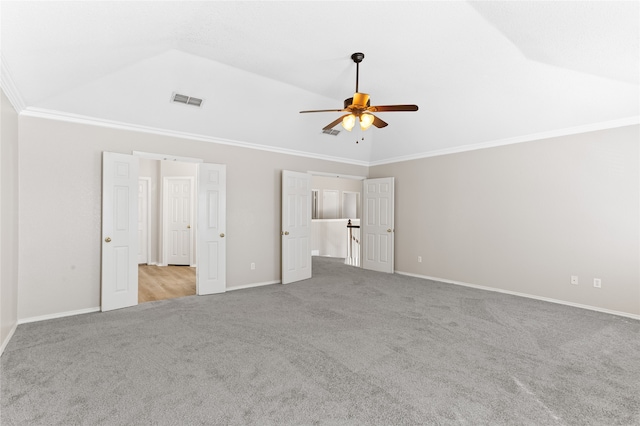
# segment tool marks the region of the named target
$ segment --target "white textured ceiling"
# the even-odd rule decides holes
[[[640,10],[638,1],[500,2],[332,2],[248,2],[234,1],[184,2],[56,2],[1,1],[2,86],[23,113],[88,119],[214,139],[369,164],[525,139],[542,135],[638,121],[639,103],[640,46]],[[299,110],[337,108],[355,90],[355,66],[349,56],[358,50],[366,54],[360,68],[360,90],[371,94],[373,104],[416,103],[421,109],[414,113],[383,113],[379,116],[390,124],[385,128],[341,133],[338,137],[322,135],[319,129],[337,117],[338,113],[298,114]],[[168,102],[172,91],[206,99],[201,110]]]

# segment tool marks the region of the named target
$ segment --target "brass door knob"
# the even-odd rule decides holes
[[[393,231],[391,229],[387,229],[387,233],[388,231],[389,233]]]
[[[111,238],[110,237],[106,237],[105,240],[105,242],[109,243],[110,241],[111,243]]]
[[[224,232],[223,234],[222,232],[220,235],[221,238],[224,238],[225,236]]]
[[[191,228],[190,225],[187,225],[187,229],[190,229]]]
[[[289,233],[290,232],[286,231],[285,230],[284,235],[289,235]]]

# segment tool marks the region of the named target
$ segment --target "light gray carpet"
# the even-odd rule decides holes
[[[90,314],[19,326],[1,359],[1,425],[118,425],[259,424],[400,425],[404,424],[521,425],[640,425],[640,321],[533,300],[401,276],[375,273],[345,266],[335,259],[314,258],[314,278],[303,282],[236,291],[218,295],[153,302],[114,312]]]

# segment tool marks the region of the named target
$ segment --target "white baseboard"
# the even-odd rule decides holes
[[[226,288],[226,291],[230,291],[244,289],[269,285],[275,284],[279,284],[282,282],[279,280],[274,280],[276,281],[271,281],[256,283],[249,284],[238,286],[230,287]]]
[[[89,308],[73,311],[62,312],[58,313],[40,316],[20,319],[18,321],[18,325],[23,324],[54,319],[83,314],[90,313],[98,312],[102,309],[99,307],[95,307],[93,308]]]
[[[399,271],[395,271],[397,274],[436,281],[451,284],[463,286],[477,289],[495,292],[544,301],[568,306],[590,310],[624,317],[640,320],[640,315],[633,314],[625,312],[612,310],[589,305],[585,305],[557,299],[550,298],[512,291],[462,282],[435,277],[428,276]]]
[[[4,350],[13,336],[17,328],[18,324],[18,322],[16,322],[5,339],[0,346],[0,356],[3,354]]]

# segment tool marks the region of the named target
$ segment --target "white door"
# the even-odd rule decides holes
[[[362,268],[389,273],[394,273],[394,178],[380,178],[378,179],[364,179],[363,184],[363,216],[361,226],[361,239],[363,251]]]
[[[226,165],[200,163],[198,169],[198,187],[197,252],[196,293],[200,295],[225,292],[226,288]]]
[[[191,227],[192,219],[192,196],[193,180],[189,177],[173,177],[164,179],[165,191],[165,207],[164,212],[165,232],[163,238],[165,249],[165,264],[178,265],[191,265],[191,259],[192,231]]]
[[[102,260],[101,283],[101,310],[106,311],[136,305],[138,301],[138,272],[137,255],[138,175],[139,163],[138,158],[130,155],[103,152],[102,211]]]
[[[148,264],[149,232],[149,196],[150,178],[139,178],[138,185],[138,261],[137,259],[138,264]]]
[[[310,174],[288,171],[284,170],[282,180],[282,228],[281,232],[282,242],[282,283],[285,284],[310,278],[312,274],[310,239],[311,235],[311,178]]]

